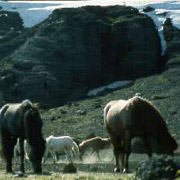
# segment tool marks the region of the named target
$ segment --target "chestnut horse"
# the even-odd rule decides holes
[[[153,152],[160,154],[172,154],[176,150],[178,146],[175,140],[168,131],[166,124],[161,115],[159,111],[149,101],[137,96],[136,96],[128,100],[118,100],[109,102],[104,109],[104,121],[107,131],[110,136],[113,147],[113,150],[116,162],[114,171],[118,173],[121,169],[124,172],[128,172],[128,159],[131,152],[131,142],[132,138],[137,137],[141,137],[144,141],[144,143],[147,149],[147,153],[150,158]],[[119,157],[121,161],[121,168],[120,170]]]
[[[92,150],[91,153],[96,152],[97,155],[100,161],[100,156],[99,151],[105,149],[107,149],[111,147],[111,142],[109,138],[104,138],[97,136],[83,141],[79,144],[80,154],[80,158],[82,161],[82,157],[87,150],[90,149]]]
[[[10,173],[14,172],[12,170],[12,159],[14,150],[14,146],[15,146],[18,138],[19,138],[20,154],[21,163],[20,166],[20,170],[23,174],[24,172],[24,139],[26,139],[28,144],[30,148],[30,151],[29,158],[32,163],[33,168],[35,173],[40,173],[42,172],[41,163],[45,148],[45,141],[42,135],[42,120],[38,111],[29,100],[25,100],[21,103],[7,104],[2,107],[0,111],[0,132],[2,151],[5,159],[6,165],[6,172]]]

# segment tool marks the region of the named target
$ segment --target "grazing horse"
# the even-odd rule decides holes
[[[82,157],[86,150],[87,151],[88,149],[92,149],[92,153],[95,152],[96,152],[97,155],[100,161],[100,157],[99,152],[101,150],[110,148],[111,144],[110,139],[108,138],[97,137],[99,136],[96,137],[82,141],[79,146],[80,152],[80,158],[82,161]]]
[[[104,120],[107,131],[109,133],[111,141],[113,146],[113,150],[116,162],[114,171],[119,173],[120,169],[119,162],[119,157],[121,160],[121,169],[124,172],[128,172],[128,159],[131,152],[131,139],[138,136],[142,138],[147,149],[148,156],[151,157],[153,152],[160,154],[164,153],[167,154],[173,154],[175,150],[176,150],[178,146],[175,140],[168,131],[166,124],[158,110],[152,105],[153,104],[146,99],[136,96],[132,98],[127,100],[122,100],[112,101],[108,103],[104,109]]]
[[[46,151],[43,160],[43,162],[44,164],[47,159],[49,153],[51,155],[53,159],[53,161],[54,165],[57,160],[58,162],[58,160],[57,156],[62,154],[66,154],[66,158],[69,159],[70,162],[72,162],[73,154],[75,154],[78,158],[79,156],[79,149],[78,145],[74,142],[72,138],[68,136],[63,136],[55,137],[51,135],[47,138],[46,139]]]
[[[29,158],[32,164],[35,173],[40,173],[42,172],[41,163],[45,148],[45,141],[43,138],[41,130],[42,130],[42,124],[43,126],[42,120],[38,111],[29,100],[25,100],[21,103],[7,104],[2,107],[0,111],[0,132],[2,149],[3,155],[5,159],[6,165],[6,172],[10,173],[14,172],[12,170],[12,159],[14,151],[14,147],[16,144],[18,138],[19,138],[20,154],[20,161],[21,159],[20,170],[23,174],[24,172],[24,140],[26,139],[28,144],[30,148]]]

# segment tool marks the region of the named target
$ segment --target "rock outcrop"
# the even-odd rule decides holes
[[[148,180],[159,179],[175,179],[179,177],[180,177],[179,171],[180,169],[180,162],[176,159],[178,158],[174,158],[171,156],[166,156],[160,155],[162,156],[155,156],[150,159],[138,164],[136,171],[136,174],[134,179]]]
[[[180,54],[179,56],[180,48],[180,30],[178,28],[174,27],[172,23],[170,18],[167,18],[164,24],[164,36],[167,43],[167,46],[165,56],[165,68],[168,69],[173,68],[171,69],[179,68],[180,64]]]
[[[12,30],[17,34],[0,43],[1,48],[0,63],[0,85],[2,102],[20,101],[27,98],[35,102],[39,102],[47,106],[55,106],[60,105],[68,101],[76,100],[85,96],[89,89],[104,85],[116,80],[133,80],[137,78],[159,72],[161,64],[160,39],[158,33],[152,20],[144,14],[140,14],[137,9],[131,7],[119,6],[102,7],[98,6],[88,6],[86,7],[55,10],[45,21],[29,29],[22,29],[22,23],[20,19],[16,24],[20,24],[17,29],[15,25],[3,34],[2,39]]]

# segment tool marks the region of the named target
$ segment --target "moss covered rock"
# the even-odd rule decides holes
[[[146,180],[154,180],[161,179],[174,180],[176,176],[177,177],[179,176],[180,164],[180,162],[175,158],[168,156],[156,156],[152,158],[139,164],[137,168],[136,173],[135,179]]]

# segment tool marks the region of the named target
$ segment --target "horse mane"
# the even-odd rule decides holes
[[[135,104],[138,106],[141,106],[141,108],[143,107],[144,109],[142,110],[151,111],[149,112],[153,111],[155,116],[159,119],[162,124],[160,125],[165,126],[163,125],[167,126],[166,125],[162,116],[160,112],[155,106],[152,102],[140,96],[134,96],[133,98],[129,99],[130,103],[130,105]]]
[[[85,146],[83,145],[88,146],[89,144],[87,143],[91,142],[94,142],[98,143],[103,141],[110,142],[110,139],[108,138],[103,138],[99,136],[97,136],[83,141],[80,143],[80,146]]]
[[[150,116],[152,120],[153,119],[157,120],[157,124],[159,129],[159,132],[167,133],[168,131],[167,126],[159,110],[154,106],[152,102],[142,97],[138,96],[134,96],[134,97],[128,100],[129,102],[127,106],[128,106],[128,108],[132,106],[134,111],[142,111],[148,114],[146,115],[149,116]]]
[[[26,130],[25,133],[26,131],[26,138],[29,144],[31,144],[32,140],[34,141],[32,142],[37,142],[43,138],[42,135],[42,133],[40,133],[43,125],[43,123],[39,113],[36,107],[35,106],[31,106],[31,108],[30,108],[25,112],[24,117],[25,117],[24,120],[24,126]]]
[[[159,140],[163,142],[164,141],[168,140],[169,143],[171,143],[171,147],[172,146],[174,150],[178,148],[177,142],[175,140],[171,135],[168,130],[167,125],[160,112],[153,104],[152,102],[146,99],[139,96],[136,96],[132,98],[132,102],[130,103],[137,103],[142,104],[145,109],[145,110],[149,111],[149,112],[153,118],[158,120],[157,123],[159,131],[157,132],[159,132],[158,137],[159,135]],[[151,113],[152,112],[154,113]]]

